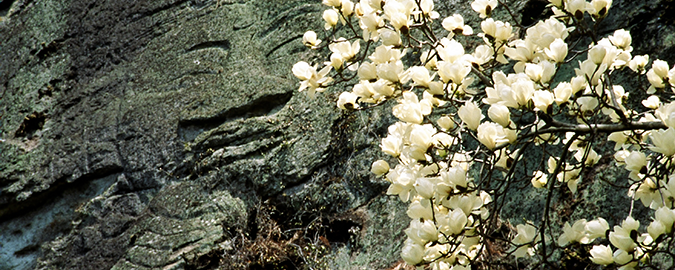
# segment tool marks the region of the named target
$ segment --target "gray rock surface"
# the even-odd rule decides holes
[[[302,32],[320,28],[321,1],[301,0],[168,0],[144,1],[78,0],[15,0],[0,3],[0,185],[0,269],[338,269],[383,269],[396,265],[407,222],[404,203],[383,194],[388,186],[368,173],[371,161],[379,157],[379,139],[392,119],[386,106],[368,112],[342,113],[333,105],[338,90],[310,99],[297,91],[297,81],[289,70],[299,59],[316,59],[300,43]],[[668,15],[675,7],[671,1],[615,1],[610,18],[603,24],[607,32],[625,26],[633,31],[636,53],[655,53],[673,62],[673,19]],[[539,17],[538,1],[509,1],[518,17]],[[441,1],[436,5],[443,15],[454,11],[478,19],[461,1]]]

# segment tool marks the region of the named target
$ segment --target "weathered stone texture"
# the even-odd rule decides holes
[[[289,70],[299,59],[318,59],[300,43],[304,31],[321,28],[321,1],[301,0],[173,0],[139,1],[90,0],[15,0],[11,6],[2,3],[0,33],[0,269],[176,269],[305,266],[336,269],[379,269],[395,265],[408,222],[404,204],[384,195],[387,185],[368,173],[371,161],[380,156],[378,144],[392,118],[386,106],[368,112],[342,113],[333,105],[338,89],[311,99],[297,91],[297,81]],[[615,1],[611,15],[603,25],[602,34],[624,26],[633,31],[635,53],[656,53],[652,56],[673,61],[673,1]],[[519,21],[540,16],[541,0],[509,1]],[[437,7],[444,16],[456,11],[470,17],[475,30],[477,17],[466,6],[466,1],[439,1]],[[262,254],[271,260],[247,265],[251,254]],[[315,248],[314,253],[298,253],[296,248]],[[502,10],[495,16],[508,17]]]

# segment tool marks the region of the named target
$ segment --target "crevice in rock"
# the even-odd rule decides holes
[[[74,190],[86,188],[93,179],[97,179],[104,178],[111,175],[117,174],[122,172],[124,168],[114,165],[102,167],[93,172],[86,174],[74,181],[68,182],[66,177],[56,180],[48,189],[32,195],[28,199],[21,201],[12,200],[0,203],[0,220],[8,220],[18,215],[25,215],[27,210],[28,211],[36,210],[42,206],[50,205],[51,202],[58,199],[59,195],[63,194],[68,190]]]
[[[296,35],[280,43],[269,51],[270,52],[266,53],[266,57],[268,57],[268,58],[275,52],[284,46],[290,43],[302,38],[302,35]]]
[[[292,96],[292,92],[281,93],[262,96],[244,105],[226,110],[211,117],[197,117],[189,119],[181,119],[179,122],[179,128],[178,132],[180,137],[185,141],[193,141],[197,136],[203,132],[217,127],[225,123],[239,119],[256,117],[274,114],[282,109],[290,100]]]
[[[19,127],[15,133],[15,137],[20,137],[31,138],[35,133],[43,128],[44,124],[48,117],[47,115],[41,112],[33,112],[25,117],[23,122],[21,123]]]
[[[525,5],[522,10],[521,14],[522,16],[521,21],[521,25],[525,26],[529,26],[533,25],[536,21],[542,20],[549,17],[553,14],[551,10],[546,6],[550,3],[545,0],[529,0]]]
[[[16,1],[14,0],[3,0],[1,1],[0,2],[0,17],[2,16],[6,16],[9,11],[14,3]]]

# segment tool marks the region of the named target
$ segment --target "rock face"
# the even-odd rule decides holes
[[[371,161],[380,156],[378,144],[391,120],[389,106],[362,113],[342,113],[333,105],[337,92],[330,92],[311,99],[297,91],[297,81],[289,71],[295,61],[316,57],[299,42],[307,29],[320,29],[321,1],[299,0],[168,0],[144,1],[78,0],[14,1],[0,2],[0,188],[0,269],[215,269],[270,269],[281,268],[380,269],[395,266],[408,220],[402,203],[383,194],[388,186],[368,173]],[[616,0],[604,27],[608,33],[617,28],[633,29],[635,53],[659,52],[660,58],[673,61],[673,20],[667,15],[675,6],[670,0],[641,2]],[[521,21],[540,16],[543,6],[540,0],[509,1]],[[436,6],[442,14],[457,12],[475,18],[462,1],[444,1]]]

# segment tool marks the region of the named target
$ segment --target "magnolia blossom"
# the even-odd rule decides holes
[[[650,137],[654,146],[650,147],[651,150],[657,152],[664,154],[666,156],[673,156],[675,153],[675,128],[671,127],[666,130],[660,129],[662,130],[651,131]]]
[[[660,100],[658,96],[653,95],[642,101],[643,106],[644,106],[651,109],[658,109],[660,105]]]
[[[408,237],[417,243],[423,245],[429,242],[438,240],[438,234],[436,226],[432,220],[426,220],[422,221],[418,220],[411,220],[409,227],[404,231]]]
[[[360,97],[355,94],[351,92],[344,92],[340,94],[340,95],[337,102],[337,106],[341,109],[346,110],[351,109],[355,109],[360,108],[356,100]]]
[[[382,44],[386,46],[393,46],[395,47],[400,46],[402,41],[400,37],[400,34],[395,31],[386,28],[382,28],[378,30],[379,35],[382,41]]]
[[[373,163],[371,167],[371,172],[377,176],[381,176],[387,173],[390,169],[389,165],[386,161],[382,160],[378,160],[374,162]]]
[[[480,124],[480,120],[484,117],[482,114],[480,109],[475,102],[468,102],[464,104],[466,105],[461,106],[458,112],[459,116],[469,129],[476,130]]]
[[[658,119],[662,121],[668,127],[675,128],[675,101],[674,101],[667,104],[661,106],[657,109],[655,113]]]
[[[411,23],[410,16],[411,12],[416,4],[412,1],[392,1],[385,3],[383,8],[385,16],[390,22],[393,27],[397,30],[401,31],[402,33],[407,32]]]
[[[572,95],[572,88],[570,83],[566,82],[560,82],[554,89],[554,95],[556,104],[561,105],[559,104],[567,103]]]
[[[332,27],[336,25],[339,19],[339,16],[337,12],[333,9],[328,9],[323,12],[323,16],[322,16],[325,22],[324,27],[327,30],[331,29]]]
[[[360,44],[358,40],[356,40],[350,44],[345,38],[340,38],[336,42],[329,45],[329,49],[332,51],[331,60],[333,67],[337,69],[341,67],[344,61],[345,62],[351,61],[354,56],[359,52],[360,48]]]
[[[333,78],[325,76],[331,71],[332,66],[327,66],[323,68],[318,72],[316,71],[316,67],[312,67],[307,63],[302,61],[295,64],[292,69],[293,74],[299,79],[302,80],[298,90],[301,91],[305,89],[309,89],[307,93],[310,97],[314,97],[315,90],[319,92],[323,91],[325,86],[331,82]]]
[[[472,9],[475,11],[480,14],[480,18],[482,19],[490,16],[492,11],[496,8],[498,4],[498,0],[474,0],[471,4]]]
[[[608,265],[613,263],[614,262],[612,249],[607,245],[596,245],[589,251],[591,255],[591,261],[592,261],[597,264],[604,265]]]
[[[567,0],[566,2],[565,9],[573,15],[579,20],[583,18],[583,14],[589,7],[589,3],[584,0]]]
[[[584,244],[590,243],[593,239],[599,238],[603,238],[606,236],[606,232],[610,229],[608,222],[604,219],[602,218],[598,218],[598,219],[587,222],[585,226],[585,231],[587,240]]]
[[[632,50],[631,46],[632,38],[629,32],[623,29],[618,29],[612,35],[608,37],[611,42],[611,44],[622,50],[630,52]],[[607,7],[612,4],[612,0],[594,0],[593,2],[601,3],[603,2],[607,3]]]
[[[364,40],[372,40],[377,41],[379,38],[379,34],[378,29],[384,27],[384,22],[383,18],[377,15],[376,11],[372,9],[362,15],[359,21],[359,27],[363,30],[363,34]],[[360,6],[363,8],[363,5]]]
[[[546,186],[547,182],[548,181],[547,176],[544,172],[540,171],[535,171],[535,172],[531,180],[531,184],[536,188],[543,188]]]
[[[590,8],[588,10],[591,15],[595,18],[602,18],[606,16],[609,9],[612,3],[612,0],[592,0],[590,4]]]
[[[457,61],[453,63],[446,62],[441,60],[438,64],[438,73],[445,84],[446,83],[451,82],[458,85],[462,84],[465,78],[471,71],[471,67],[470,63],[462,61]]]
[[[454,209],[456,210],[449,211],[447,215],[438,215],[437,218],[438,226],[439,226],[438,230],[443,233],[449,235],[458,235],[464,230],[468,220],[466,215],[462,209]]]
[[[447,131],[451,130],[455,128],[455,124],[453,120],[450,117],[446,116],[442,116],[437,120],[437,124],[444,130]]]
[[[423,116],[430,114],[432,110],[432,106],[429,100],[424,99],[420,102],[418,99],[417,95],[412,92],[407,91],[403,93],[403,98],[399,100],[399,104],[393,107],[393,112],[394,116],[405,122],[417,124],[421,124],[423,120]]]
[[[535,91],[532,99],[534,103],[535,108],[543,112],[548,112],[549,107],[554,101],[554,94],[548,91],[544,90],[539,90]]]
[[[509,125],[511,120],[510,119],[510,113],[509,108],[505,106],[500,104],[492,104],[488,110],[488,115],[492,121],[498,123],[504,127],[510,126]]]
[[[477,137],[479,141],[489,149],[492,150],[496,147],[504,144],[510,141],[506,138],[506,134],[504,128],[500,125],[496,123],[490,122],[483,122],[477,129]]]
[[[304,45],[309,47],[313,49],[317,47],[317,45],[321,43],[321,39],[317,39],[317,34],[313,31],[308,31],[304,33],[302,42],[303,42]]]
[[[545,48],[544,50],[546,54],[549,58],[555,62],[559,63],[563,63],[564,62],[568,52],[568,47],[566,43],[561,39],[557,38],[550,44],[549,48]]]
[[[585,219],[581,219],[576,221],[572,226],[566,221],[563,227],[563,232],[558,239],[559,245],[564,246],[570,243],[581,242],[586,236],[585,231],[585,227],[587,223]]]
[[[643,74],[646,72],[645,69],[646,66],[649,61],[649,56],[647,55],[637,55],[633,57],[633,59],[628,63],[629,68],[638,73]]]
[[[446,18],[442,21],[442,25],[444,29],[450,32],[448,38],[452,38],[454,34],[473,35],[473,29],[469,26],[464,24],[464,18],[459,14],[454,14],[451,16]]]
[[[403,249],[402,247],[401,256],[404,260],[404,261],[410,265],[415,265],[422,262],[424,253],[424,247],[421,245],[416,243],[408,238],[405,243]]]
[[[519,224],[516,226],[517,234],[512,241],[515,245],[522,245],[517,248],[513,254],[517,257],[523,257],[527,255],[534,255],[534,249],[531,244],[535,239],[537,231],[535,227],[529,224]]]
[[[484,33],[485,34],[479,35],[487,38],[487,43],[493,43],[489,40],[492,39],[501,43],[502,43],[509,39],[512,35],[512,27],[509,22],[495,21],[491,18],[489,18],[481,22],[481,28]]]
[[[636,244],[631,237],[631,232],[636,231],[639,227],[639,221],[634,220],[630,215],[626,220],[623,221],[622,226],[614,226],[614,231],[609,233],[609,239],[612,245],[618,248],[627,252],[632,252],[637,245]]]
[[[464,48],[462,44],[457,41],[453,39],[451,40],[446,38],[442,38],[440,42],[440,46],[436,48],[436,50],[441,59],[449,63],[453,63],[464,56]]]

